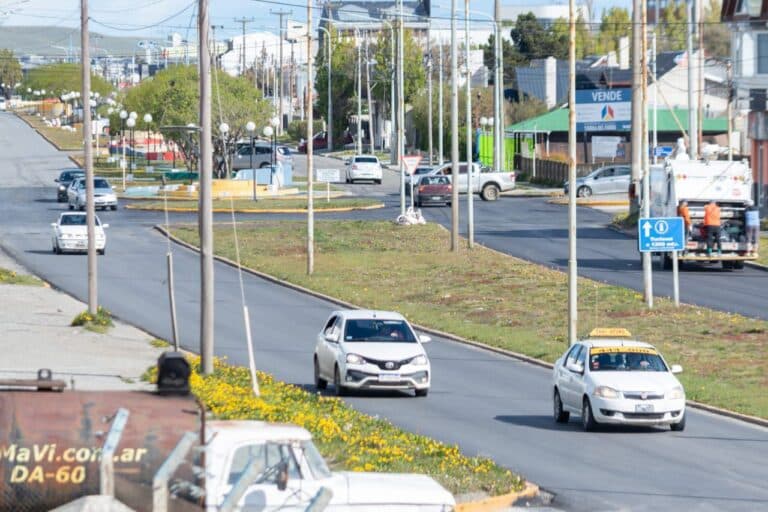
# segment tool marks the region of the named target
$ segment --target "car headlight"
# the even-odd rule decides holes
[[[423,355],[418,355],[420,356],[417,356],[411,360],[411,364],[416,365],[426,365],[428,362],[427,357]]]
[[[65,191],[66,189],[66,187],[62,185],[61,184],[58,188],[59,191]]]
[[[594,391],[594,395],[600,397],[610,399],[615,399],[620,397],[620,392],[610,387],[606,386],[598,386]]]
[[[350,364],[362,364],[366,361],[361,356],[354,354],[347,354],[346,357],[346,362]]]
[[[672,399],[684,399],[685,397],[684,391],[682,387],[681,386],[677,386],[677,387],[672,388],[668,394],[667,393],[667,398]]]

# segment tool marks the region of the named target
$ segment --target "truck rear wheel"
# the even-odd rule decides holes
[[[488,184],[483,187],[481,194],[481,198],[486,201],[493,201],[497,200],[500,194],[500,190],[498,186],[494,184]]]
[[[673,264],[672,257],[667,254],[668,253],[663,253],[662,255],[663,267],[664,270],[672,270],[673,266]]]
[[[744,261],[734,261],[733,264],[733,268],[737,270],[743,270],[744,268]]]

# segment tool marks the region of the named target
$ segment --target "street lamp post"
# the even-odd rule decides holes
[[[326,134],[327,138],[327,151],[330,152],[333,150],[332,126],[333,128],[332,107],[332,91],[331,87],[332,63],[332,45],[331,34],[329,30],[319,26],[318,29],[323,31],[326,33],[328,42],[327,51],[327,69],[328,67],[327,75],[328,85],[327,90],[328,114]],[[313,143],[313,141],[308,141],[308,144]]]
[[[148,113],[143,116],[143,119],[147,129],[147,137],[149,137],[149,133],[150,125],[153,119],[152,114]],[[148,166],[150,161],[149,156],[149,152],[147,152],[147,164]]]
[[[133,119],[133,122],[128,124],[131,132],[130,138],[131,152],[131,163],[130,167],[132,171],[135,170],[136,159],[135,156],[136,152],[135,145],[135,128],[136,122],[138,115],[135,111],[129,112],[129,119]]]
[[[276,164],[276,157],[275,153],[276,149],[276,141],[277,129],[280,123],[280,119],[277,117],[271,117],[270,124],[272,128],[271,145],[270,158],[272,166],[270,172],[270,186],[272,183],[272,173]],[[312,141],[308,142],[311,143]]]
[[[133,172],[135,163],[134,158],[135,150],[133,142],[134,133],[134,129],[136,122],[135,118],[129,117],[126,121],[126,125],[130,131],[130,144],[132,149],[131,154],[131,160],[130,167]]]
[[[246,131],[248,132],[250,139],[250,148],[249,167],[252,173],[253,189],[253,200],[256,201],[257,199],[256,184],[256,173],[253,167],[254,140],[254,134],[256,127],[255,123],[249,120],[246,124]]]
[[[119,112],[119,116],[121,124],[121,140],[122,152],[121,167],[122,171],[123,191],[125,191],[126,185],[126,155],[125,136],[124,131],[126,118],[128,117],[128,113],[126,110],[122,110]]]

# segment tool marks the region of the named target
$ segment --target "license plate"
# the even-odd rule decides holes
[[[441,197],[439,196],[432,196],[432,200],[441,200]]]
[[[379,381],[384,382],[397,382],[401,380],[401,376],[398,374],[383,374],[379,376]]]
[[[654,409],[653,404],[636,404],[635,407],[635,412],[642,413],[650,413],[654,411]]]

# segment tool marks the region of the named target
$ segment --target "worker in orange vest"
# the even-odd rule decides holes
[[[677,215],[683,219],[684,223],[686,239],[688,241],[691,237],[691,227],[692,225],[691,220],[690,213],[687,201],[683,200],[679,204],[677,210]]]
[[[704,224],[707,236],[707,255],[711,255],[713,247],[713,239],[717,242],[718,254],[722,254],[722,247],[720,237],[720,208],[713,199],[704,208]]]

